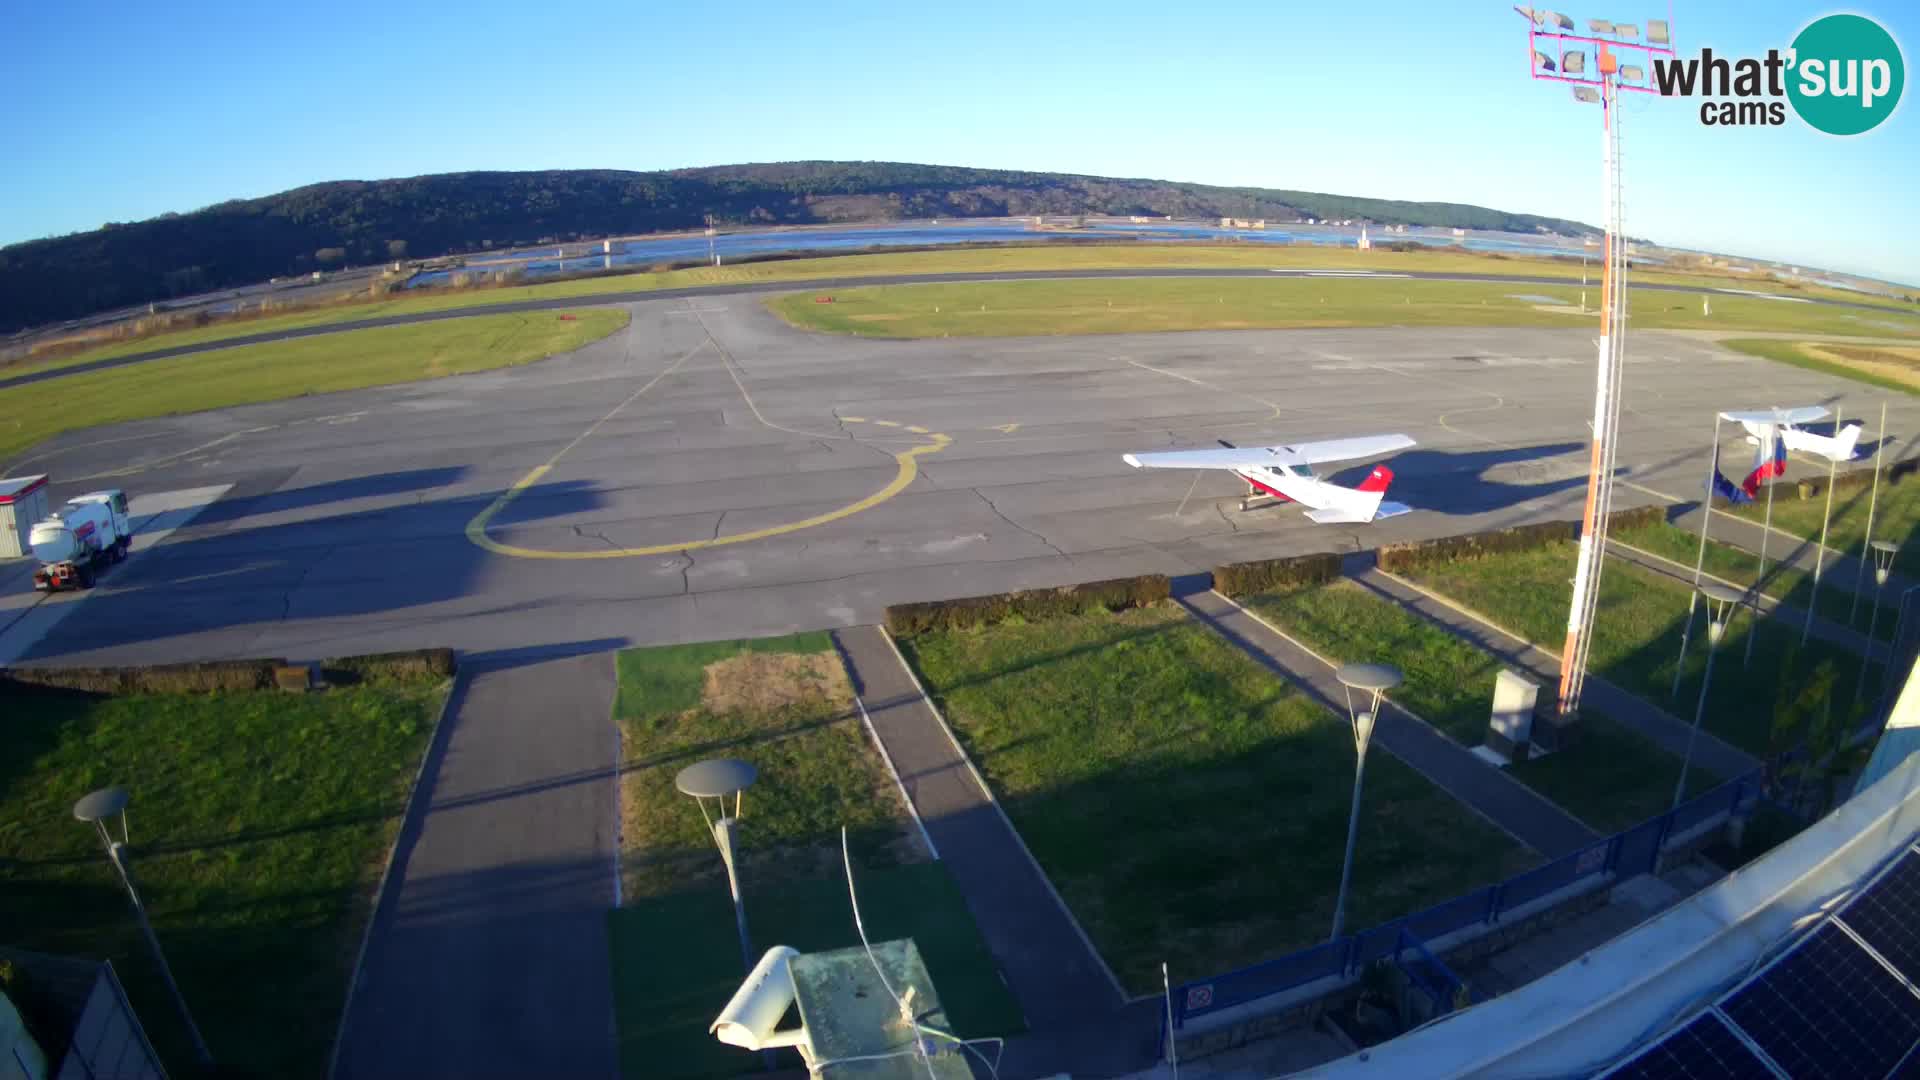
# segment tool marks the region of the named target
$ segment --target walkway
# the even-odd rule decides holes
[[[1549,688],[1558,686],[1560,658],[1448,602],[1444,602],[1373,565],[1371,552],[1348,558],[1344,570],[1348,577],[1377,595],[1390,600],[1492,654]],[[1691,725],[1590,672],[1583,691],[1585,702],[1617,723],[1641,735],[1678,757],[1685,754]],[[1693,752],[1693,760],[1714,773],[1728,778],[1744,775],[1761,765],[1758,759],[1702,729]]]
[[[1860,558],[1828,546],[1823,562],[1822,588],[1835,588],[1844,593],[1854,593],[1856,582],[1860,584],[1863,605],[1870,600],[1874,588],[1871,565],[1862,573]],[[1763,525],[1723,511],[1715,511],[1708,532],[1708,539],[1757,553],[1767,532]],[[1815,567],[1818,542],[1774,527],[1767,543],[1768,564],[1783,562],[1811,574]],[[1682,509],[1669,519],[1672,524],[1699,536],[1701,507],[1696,503]],[[1914,583],[1895,571],[1885,588],[1890,599]]]
[[[940,856],[962,892],[986,942],[1033,1030],[1043,1032],[1112,1023],[1122,1002],[1121,990],[953,739],[882,628],[865,626],[832,633],[875,731],[891,759]]]
[[[1427,724],[1387,702],[1377,720],[1374,739],[1396,757],[1528,847],[1550,858],[1574,852],[1599,839],[1598,835],[1573,816]],[[1219,593],[1207,589],[1176,598],[1192,614],[1315,699],[1344,717],[1347,708],[1342,687],[1334,677],[1334,667],[1257,619]]]
[[[466,660],[401,831],[391,877],[374,918],[363,969],[350,1001],[334,1075],[341,1077],[617,1077],[606,914],[615,904],[616,749],[610,715],[614,686],[613,655],[604,653],[521,662]]]
[[[1691,587],[1693,580],[1693,569],[1646,551],[1624,545],[1617,541],[1610,541],[1608,555]],[[1816,615],[1811,624],[1811,637],[1861,655],[1867,654],[1868,640],[1865,633]],[[1756,593],[1754,601],[1761,611],[1790,627],[1800,627],[1806,624],[1807,614],[1805,609],[1786,603],[1764,593]],[[1727,580],[1705,573],[1703,580],[1718,581],[1744,590],[1750,587],[1745,583]],[[1878,659],[1885,655],[1885,645],[1876,645],[1872,651],[1871,658]]]

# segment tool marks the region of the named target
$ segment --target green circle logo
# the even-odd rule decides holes
[[[1873,20],[1853,13],[1823,16],[1803,29],[1793,41],[1793,68],[1786,88],[1793,108],[1806,123],[1822,132],[1842,136],[1858,135],[1876,127],[1895,111],[1904,85],[1904,65],[1901,50],[1889,32]]]

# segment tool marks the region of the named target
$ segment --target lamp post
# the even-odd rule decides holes
[[[1742,602],[1744,595],[1741,590],[1716,582],[1709,582],[1699,586],[1699,592],[1706,602],[1708,625],[1707,661],[1697,702],[1695,715],[1687,743],[1681,771],[1677,781],[1670,810],[1678,807],[1683,797],[1692,757],[1704,714],[1717,648],[1722,638],[1734,607]]]
[[[1399,670],[1384,664],[1355,663],[1341,666],[1335,676],[1343,686],[1356,749],[1355,775],[1347,841],[1330,940],[1339,940],[1343,929],[1346,898],[1354,856],[1365,760],[1383,694],[1401,683],[1403,677]],[[1367,695],[1367,708],[1355,712],[1352,694],[1356,689]]]
[[[723,861],[734,906],[744,968],[751,973],[754,965],[736,862],[735,835],[741,810],[743,791],[757,780],[757,770],[752,764],[735,759],[712,759],[689,765],[677,774],[675,784],[679,791],[696,799]],[[717,819],[707,811],[706,802],[709,797],[717,802],[719,815]],[[730,795],[735,799],[733,815],[726,815],[725,798]]]
[[[1515,7],[1528,23],[1528,50],[1531,78],[1569,84],[1575,101],[1600,105],[1603,124],[1603,217],[1605,225],[1596,378],[1589,477],[1561,667],[1558,710],[1564,718],[1577,715],[1586,673],[1604,558],[1613,491],[1626,331],[1625,277],[1627,268],[1620,175],[1620,111],[1616,106],[1621,92],[1657,92],[1647,82],[1647,63],[1654,56],[1674,56],[1668,22],[1650,19],[1643,44],[1639,25],[1600,19],[1588,19],[1586,35],[1575,33],[1575,22],[1569,15],[1532,7]],[[1621,63],[1623,55],[1642,62]]]
[[[185,999],[176,982],[152,927],[132,876],[127,845],[128,832],[126,809],[131,797],[127,789],[115,786],[95,791],[78,800],[71,809],[75,819],[94,826],[113,865],[128,893],[135,915],[189,1035],[199,1062],[205,1068],[215,1064],[209,1050],[191,1015]],[[112,838],[105,821],[117,815],[121,819],[122,837],[117,841]]]
[[[1869,548],[1874,565],[1875,589],[1865,652],[1861,664],[1856,686],[1855,703],[1859,702],[1863,691],[1867,667],[1870,666],[1883,590],[1889,577],[1892,563],[1898,552],[1898,546],[1887,540],[1877,540],[1870,543]],[[1888,652],[1891,661],[1891,645]],[[1880,684],[1884,686],[1884,674]]]

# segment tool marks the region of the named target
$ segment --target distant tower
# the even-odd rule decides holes
[[[1358,250],[1370,250],[1371,243],[1366,226],[1363,224],[1362,230],[1359,237],[1357,245]]]

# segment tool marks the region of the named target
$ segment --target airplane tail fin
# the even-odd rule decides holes
[[[1366,493],[1378,492],[1384,494],[1394,479],[1394,472],[1384,465],[1376,465],[1368,476],[1357,486],[1356,490]]]
[[[1831,456],[1837,460],[1850,460],[1854,457],[1856,445],[1863,428],[1863,424],[1853,423],[1839,430],[1834,437],[1834,451]]]

